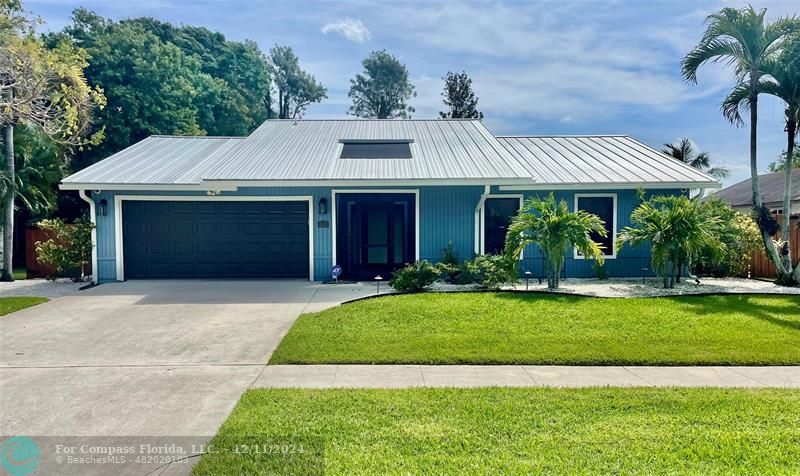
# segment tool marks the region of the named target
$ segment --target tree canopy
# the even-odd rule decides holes
[[[780,154],[777,160],[771,162],[768,166],[768,170],[771,172],[778,172],[785,171],[787,166],[786,161],[787,153],[784,149]],[[793,154],[792,168],[800,168],[800,150],[795,150]]]
[[[688,138],[683,138],[675,143],[665,143],[662,152],[712,176],[719,179],[726,178],[730,172],[726,167],[711,166],[711,158],[707,152],[696,152],[694,143]]]
[[[86,52],[62,38],[48,48],[34,32],[35,22],[26,18],[21,12],[20,2],[12,0],[0,2],[0,125],[3,129],[4,167],[0,176],[0,191],[2,195],[3,223],[3,269],[0,280],[12,282],[13,240],[17,199],[34,212],[40,207],[52,206],[52,191],[49,187],[53,179],[60,180],[62,154],[55,148],[46,148],[47,143],[81,147],[86,144],[97,144],[103,138],[102,126],[92,134],[92,122],[94,113],[106,104],[102,89],[88,85],[83,72],[87,65]],[[24,136],[34,142],[27,144],[23,140],[18,150],[14,143],[16,129],[22,129],[31,133]],[[17,170],[18,160],[22,168]]]
[[[364,118],[390,119],[397,118],[409,119],[415,110],[408,103],[416,94],[414,86],[411,84],[406,66],[385,50],[372,52],[362,63],[364,71],[351,80],[351,86],[348,96],[352,99],[353,103],[349,110],[350,114]]]
[[[298,58],[294,53],[291,47],[276,45],[270,49],[269,62],[269,70],[272,75],[274,88],[277,95],[277,117],[281,119],[293,119],[301,117],[308,106],[313,103],[317,103],[327,98],[327,89],[311,75],[300,68]]]
[[[213,135],[246,135],[268,117],[267,104],[269,77],[266,60],[254,42],[230,42],[221,34],[193,26],[178,27],[150,18],[141,18],[114,22],[85,9],[78,9],[73,12],[73,22],[61,32],[49,35],[47,39],[51,45],[67,39],[86,51],[90,61],[85,73],[89,83],[107,90],[108,107],[97,117],[97,124],[106,128],[107,141],[85,154],[85,162],[90,163],[114,153],[152,134]]]
[[[464,118],[483,119],[483,113],[477,110],[478,99],[472,87],[472,80],[463,70],[460,74],[451,71],[443,78],[445,82],[442,94],[444,104],[448,110],[439,112],[440,118]]]

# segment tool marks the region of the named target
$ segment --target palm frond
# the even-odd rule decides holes
[[[722,39],[717,38],[706,41],[703,41],[687,54],[681,64],[681,72],[684,79],[688,82],[697,84],[697,74],[700,67],[707,62],[717,63],[721,63],[727,66],[734,66],[737,71],[742,68],[741,64],[746,64],[748,60],[747,56],[742,46],[736,42],[729,39]]]
[[[744,125],[743,116],[750,110],[750,89],[748,84],[744,83],[738,83],[726,97],[721,104],[721,111],[724,117],[730,122],[735,125],[740,126]]]

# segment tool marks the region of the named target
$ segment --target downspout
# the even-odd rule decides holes
[[[475,255],[480,255],[482,250],[481,244],[482,240],[481,232],[482,228],[482,212],[485,201],[491,190],[491,185],[485,185],[484,193],[480,197],[475,209],[474,246],[474,251]]]
[[[80,198],[89,204],[90,216],[90,220],[93,226],[91,231],[92,253],[92,284],[98,284],[98,262],[97,253],[96,208],[94,200],[87,196],[85,189],[80,189],[79,194]]]

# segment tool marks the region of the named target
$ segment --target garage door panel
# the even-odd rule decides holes
[[[136,201],[125,200],[123,204],[123,231],[125,271],[126,278],[307,278],[309,265],[308,202],[294,202]]]

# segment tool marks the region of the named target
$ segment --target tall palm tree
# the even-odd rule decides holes
[[[785,102],[785,131],[787,135],[787,157],[793,157],[800,116],[800,70],[790,68],[790,60],[796,55],[800,54],[800,38],[790,41],[777,59],[767,61],[762,65],[763,75],[759,80],[758,86],[759,92],[775,96]],[[743,84],[732,91],[722,104],[723,115],[735,124],[743,124],[741,113],[750,110],[748,89]],[[800,264],[792,271],[793,265],[791,258],[790,240],[785,239],[789,236],[790,226],[790,220],[786,211],[782,226],[782,235],[785,241],[781,243],[780,255],[783,263],[785,273],[793,277],[795,282],[800,282]],[[792,167],[787,165],[784,169],[784,186],[783,207],[784,211],[790,210],[792,173]]]
[[[683,138],[675,143],[665,143],[662,151],[666,154],[714,177],[720,179],[726,178],[729,174],[729,170],[724,167],[712,167],[710,157],[707,152],[702,152],[696,153],[694,143],[688,138]]]
[[[760,80],[764,73],[764,64],[776,60],[781,47],[790,34],[800,30],[800,26],[795,18],[783,18],[771,23],[765,21],[766,8],[756,11],[751,5],[744,9],[726,8],[708,16],[706,20],[707,28],[697,46],[684,57],[681,67],[684,79],[691,83],[697,84],[697,74],[701,66],[709,62],[720,63],[733,67],[739,84],[734,89],[734,94],[738,88],[746,87],[748,108],[750,113],[750,163],[753,203],[754,211],[760,215],[763,214],[763,205],[759,189],[757,155],[757,104]],[[778,270],[779,281],[786,282],[787,276],[791,281],[791,270],[787,273],[777,249],[770,235],[761,227],[765,251]]]

